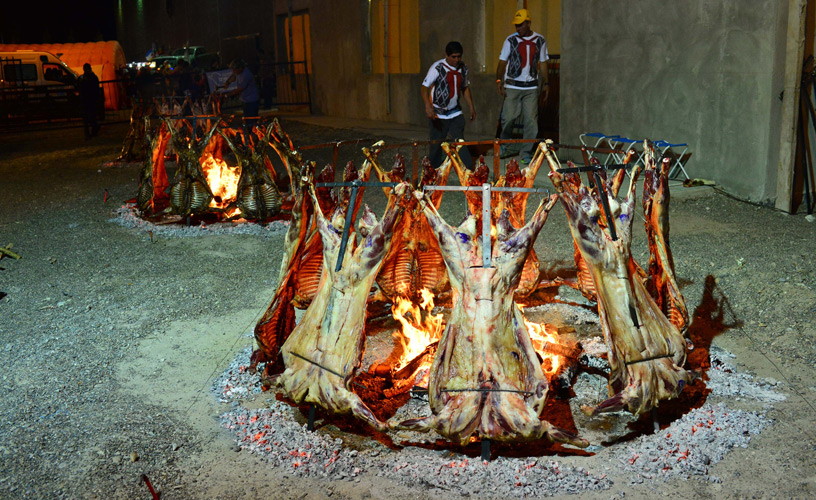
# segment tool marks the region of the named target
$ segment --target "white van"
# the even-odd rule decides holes
[[[75,85],[78,77],[69,67],[56,56],[48,52],[25,50],[9,52],[0,52],[0,63],[2,67],[0,73],[0,86],[9,87],[28,85],[34,86],[57,85]]]
[[[53,54],[41,51],[22,50],[10,52],[0,52],[0,122],[23,124],[38,122],[81,118],[81,107],[76,85],[78,77],[66,64]],[[104,118],[104,103],[100,101],[100,114]]]

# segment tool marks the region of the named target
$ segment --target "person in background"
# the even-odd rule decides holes
[[[100,83],[98,78],[94,73],[89,63],[83,64],[83,74],[77,79],[77,87],[81,104],[83,121],[85,134],[85,138],[88,139],[97,135],[100,128],[97,115],[99,109],[100,91]]]
[[[233,73],[224,83],[224,88],[228,87],[233,81],[236,82],[236,89],[227,94],[229,96],[239,96],[243,106],[242,105],[245,126],[250,130],[256,121],[259,114],[260,102],[260,94],[253,75],[242,60],[238,59],[231,62],[230,67]]]
[[[527,9],[521,9],[516,12],[512,21],[517,31],[507,37],[500,52],[496,82],[499,92],[504,98],[501,114],[501,139],[511,139],[511,129],[518,116],[523,116],[523,139],[535,139],[538,134],[538,111],[540,104],[546,101],[549,93],[548,70],[547,60],[549,59],[546,42],[543,36],[531,30],[531,18]],[[529,163],[533,155],[535,143],[524,144],[520,151],[522,163]],[[501,157],[513,156],[514,147],[508,146],[502,148]]]
[[[462,61],[463,47],[458,41],[451,41],[445,46],[446,57],[433,63],[422,82],[421,92],[425,107],[425,112],[430,122],[430,140],[464,139],[464,131],[465,121],[460,102],[460,96],[467,102],[470,113],[470,121],[474,120],[476,116],[469,85],[468,68]],[[430,158],[432,166],[437,167],[444,161],[444,153],[439,144],[432,144],[430,150]],[[468,168],[472,168],[472,159],[466,146],[459,151],[462,161]]]

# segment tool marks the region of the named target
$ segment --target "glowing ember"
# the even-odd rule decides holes
[[[562,347],[558,341],[557,334],[547,330],[547,325],[530,322],[525,317],[524,321],[529,333],[533,346],[536,351],[542,358],[542,369],[546,375],[550,376],[556,374],[561,364],[561,357],[553,351],[559,351]],[[517,305],[519,309],[523,311],[522,305]]]
[[[209,207],[218,208],[225,208],[237,198],[237,189],[240,176],[240,167],[231,167],[222,159],[218,159],[206,153],[200,160],[210,188],[213,192],[214,198]]]
[[[420,291],[422,298],[419,304],[415,306],[409,299],[397,298],[392,308],[392,314],[395,320],[399,321],[402,326],[401,332],[395,332],[395,338],[401,343],[403,351],[397,363],[396,369],[401,368],[424,351],[426,347],[440,338],[443,327],[443,319],[441,314],[434,315],[430,313],[434,307],[434,295],[427,288]]]

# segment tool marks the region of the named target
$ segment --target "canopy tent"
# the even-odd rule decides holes
[[[101,42],[46,44],[0,44],[0,51],[9,51],[26,50],[50,52],[58,57],[80,76],[83,72],[83,66],[86,62],[91,65],[94,72],[102,82],[116,80],[118,76],[117,71],[122,69],[126,64],[125,56],[121,45],[116,41]],[[121,83],[103,83],[105,98],[105,108],[109,110],[117,110],[125,106],[125,93]]]

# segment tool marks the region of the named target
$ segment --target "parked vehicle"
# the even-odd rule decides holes
[[[188,46],[174,50],[170,55],[161,55],[153,57],[149,63],[152,68],[160,68],[167,62],[171,69],[175,68],[180,60],[184,60],[188,62],[191,67],[198,68],[205,70],[210,70],[215,66],[219,66],[219,57],[218,53],[208,52],[204,46]]]
[[[4,87],[65,85],[75,85],[78,77],[69,67],[56,56],[48,52],[30,51],[15,51],[13,52],[0,52],[0,61],[2,61],[2,71],[0,75],[0,84]]]
[[[46,121],[70,119],[81,117],[81,106],[76,86],[78,75],[56,56],[48,52],[24,50],[11,52],[0,52],[0,121],[10,123],[29,123],[35,121]],[[100,99],[100,117],[104,119],[104,99]]]

